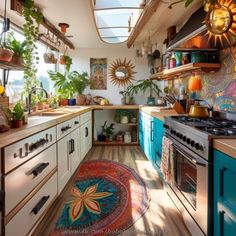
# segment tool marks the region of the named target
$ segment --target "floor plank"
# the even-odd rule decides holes
[[[84,161],[91,160],[99,160],[103,159],[116,161],[132,168],[143,178],[149,190],[151,198],[150,206],[145,215],[136,222],[132,227],[120,234],[122,236],[142,236],[146,235],[155,236],[189,236],[191,235],[185,225],[178,211],[163,189],[162,183],[157,173],[145,156],[140,150],[138,146],[95,146],[91,150],[85,158]],[[61,211],[63,201],[66,197],[66,194],[60,197],[60,201],[57,202],[50,215],[50,220],[47,220],[47,224],[41,225],[38,228],[35,235],[39,235],[38,232],[42,235],[47,235],[52,229]],[[69,189],[73,183],[73,179],[66,188]]]

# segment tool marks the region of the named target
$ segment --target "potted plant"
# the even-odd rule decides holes
[[[132,111],[128,110],[117,109],[115,113],[115,117],[114,119],[117,123],[121,123],[124,124],[129,123],[129,121],[133,116],[133,115]]]
[[[86,102],[86,97],[83,93],[85,89],[89,84],[88,74],[85,72],[84,72],[81,74],[76,71],[74,71],[70,73],[69,77],[71,81],[72,85],[74,88],[74,89],[78,94],[76,101],[76,104],[79,105],[84,105]]]
[[[155,105],[156,101],[155,100],[155,96],[154,98],[153,93],[157,94],[159,96],[161,92],[161,91],[158,86],[153,80],[149,79],[145,80],[139,80],[137,84],[135,85],[130,85],[127,89],[131,95],[139,93],[137,92],[142,90],[143,94],[148,90],[149,90],[149,94],[150,94],[147,100],[147,105]]]
[[[113,138],[114,130],[114,123],[111,123],[108,127],[107,122],[106,120],[104,124],[102,127],[102,131],[103,135],[105,135],[107,143],[108,142],[112,142]]]
[[[126,105],[133,104],[133,96],[131,96],[129,90],[125,89],[127,90],[124,90],[119,92],[122,96],[121,104]]]
[[[65,65],[67,71],[70,71],[70,69],[72,62],[72,58],[69,56],[64,54],[60,56],[60,62],[59,60],[60,64]]]
[[[22,127],[23,123],[24,109],[21,103],[22,102],[17,102],[14,107],[12,111],[12,119],[13,117],[12,124],[13,128],[18,128]]]
[[[35,112],[38,110],[38,104],[39,100],[37,95],[33,94],[32,97],[32,102],[31,100],[32,107],[32,111]]]
[[[67,98],[68,104],[65,105],[75,105],[76,103],[76,99],[72,97],[76,91],[76,90],[72,82],[72,78],[74,78],[74,71],[70,73],[68,72],[63,73],[65,74],[59,73],[61,72],[48,71],[49,76],[51,79],[51,80],[55,82],[53,86],[57,87],[57,91],[63,98]]]
[[[26,52],[26,47],[27,43],[25,39],[22,43],[14,38],[13,33],[9,33],[6,39],[6,47],[12,51],[13,51],[13,54],[11,62],[14,64],[21,66],[25,65],[24,64],[24,56]]]
[[[13,52],[13,51],[8,48],[7,47],[5,42],[4,41],[6,32],[3,31],[1,34],[0,43],[0,61],[3,62],[10,62],[12,60]]]
[[[54,96],[51,96],[48,100],[50,107],[54,109],[58,108],[59,104],[59,97],[56,95],[52,95]]]

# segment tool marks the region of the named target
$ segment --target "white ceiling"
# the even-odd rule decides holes
[[[36,5],[41,8],[45,17],[58,27],[58,23],[63,22],[67,23],[71,26],[68,30],[67,35],[73,35],[74,37],[69,39],[72,41],[76,48],[113,48],[126,47],[126,43],[115,45],[108,44],[101,41],[95,27],[92,10],[90,6],[90,0],[42,0],[35,0]],[[168,10],[168,4],[161,3],[155,14],[150,21],[145,27],[135,42],[140,43],[147,39],[150,32],[153,36],[152,42],[162,44],[161,38],[166,34],[167,27],[180,24],[187,20],[194,11],[202,4],[200,0],[196,0],[191,6],[186,9],[183,3],[175,5],[172,10]],[[11,20],[17,24],[22,25],[24,21],[23,17],[16,14],[16,12],[10,11],[9,0],[8,1],[7,13]],[[3,14],[3,1],[0,1],[0,14]]]

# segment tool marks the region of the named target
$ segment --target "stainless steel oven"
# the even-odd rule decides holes
[[[169,187],[169,192],[171,191],[176,195],[179,202],[187,211],[194,221],[205,235],[208,235],[208,227],[209,195],[209,163],[190,149],[186,147],[179,142],[172,138],[168,136],[169,139],[173,142],[172,146],[173,154],[173,163],[172,167],[173,179],[168,183]],[[192,223],[188,218],[186,221]]]

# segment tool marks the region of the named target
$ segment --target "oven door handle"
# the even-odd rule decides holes
[[[173,143],[174,144],[172,144],[174,148],[178,150],[182,155],[184,155],[185,158],[194,164],[198,166],[206,167],[206,164],[201,162],[199,162],[195,159],[190,157],[189,156],[186,152],[182,151],[177,145]]]

